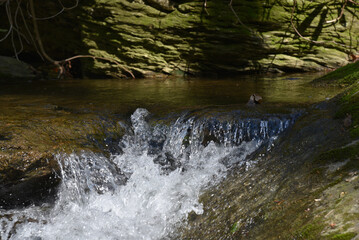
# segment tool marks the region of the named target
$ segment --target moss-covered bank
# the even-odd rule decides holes
[[[157,73],[172,74],[214,75],[234,74],[243,72],[260,71],[284,72],[299,71],[315,71],[334,68],[347,64],[348,52],[354,52],[358,42],[358,38],[352,34],[359,30],[358,18],[353,14],[350,6],[344,13],[345,22],[328,24],[324,22],[337,18],[339,4],[322,1],[300,1],[294,10],[293,17],[294,24],[303,36],[321,42],[320,44],[314,44],[299,37],[291,25],[291,17],[293,1],[252,1],[242,0],[233,2],[233,7],[240,19],[246,25],[241,25],[229,7],[228,2],[216,0],[208,1],[205,9],[202,1],[177,1],[171,2],[171,9],[165,10],[150,2],[120,0],[116,2],[105,0],[96,0],[84,7],[85,13],[80,17],[83,28],[83,41],[89,52],[97,56],[113,57],[140,76],[149,76]],[[109,64],[96,62],[85,69],[88,74],[105,72],[114,74]]]
[[[110,0],[90,0],[81,3],[77,8],[46,21],[38,21],[45,48],[54,59],[61,59],[76,54],[89,54],[116,60],[125,68],[131,71],[137,76],[150,76],[167,74],[178,75],[201,75],[220,76],[254,71],[287,72],[314,71],[337,68],[348,63],[348,53],[356,53],[358,45],[358,36],[354,34],[359,31],[358,19],[355,4],[348,3],[340,19],[335,21],[341,13],[342,2],[336,1],[303,1],[271,0],[261,1],[239,0],[232,3],[234,15],[228,1],[214,0],[203,1],[197,0],[174,1]],[[78,76],[99,77],[106,76],[115,77],[129,75],[123,69],[109,61],[82,59],[82,64],[72,68]],[[39,17],[45,17],[58,11],[55,1],[36,6]],[[25,60],[33,61],[36,52],[24,43],[24,53],[21,57]],[[0,48],[0,54],[11,54],[12,45],[10,37]],[[7,22],[5,18],[0,24],[0,29],[7,29]],[[294,26],[303,37],[299,37],[292,25],[291,18]],[[1,16],[6,17],[5,11]],[[69,7],[72,2],[68,1]]]

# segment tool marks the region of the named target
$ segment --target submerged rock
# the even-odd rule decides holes
[[[257,104],[260,104],[262,101],[262,97],[260,95],[256,94],[252,94],[250,97],[249,101],[247,102],[247,106],[253,106]]]

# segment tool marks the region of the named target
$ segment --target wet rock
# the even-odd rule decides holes
[[[157,73],[172,74],[179,72],[183,74],[212,76],[236,74],[246,72],[273,72],[277,73],[288,72],[319,71],[348,64],[347,49],[331,43],[344,41],[349,45],[350,33],[358,30],[357,18],[346,28],[338,28],[331,26],[320,32],[321,27],[316,24],[322,19],[322,15],[299,10],[294,14],[300,19],[313,19],[309,22],[302,21],[300,32],[308,36],[313,36],[329,44],[310,44],[298,37],[293,28],[287,28],[291,17],[291,8],[285,0],[277,1],[265,4],[259,1],[242,0],[240,6],[234,5],[235,9],[243,22],[255,30],[251,33],[242,26],[236,23],[236,19],[227,3],[219,1],[208,1],[205,10],[203,4],[195,1],[181,2],[174,2],[166,0],[122,1],[83,5],[83,10],[105,8],[111,12],[111,16],[103,19],[96,19],[90,14],[83,15],[79,20],[86,27],[82,29],[84,46],[92,54],[99,56],[114,56],[129,69],[140,76],[150,76]],[[120,70],[110,65],[99,62],[88,62],[85,67],[84,71],[87,75],[103,73],[107,71],[110,75]],[[104,32],[111,30],[110,40],[99,37],[99,32]],[[319,9],[323,5],[319,3],[315,6]]]
[[[44,202],[50,202],[54,200],[56,195],[56,188],[60,181],[59,177],[59,168],[56,161],[51,153],[32,151],[18,151],[12,154],[1,152],[0,155],[0,208],[4,208],[23,207],[32,204],[40,204]]]
[[[247,102],[247,106],[255,106],[256,104],[260,104],[262,101],[262,97],[260,95],[256,94],[252,94],[250,97],[249,101]]]
[[[175,10],[173,2],[168,0],[144,0],[147,4],[155,8],[165,12],[171,12]]]

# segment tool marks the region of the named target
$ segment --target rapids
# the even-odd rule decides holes
[[[46,203],[41,206],[32,206],[21,209],[0,210],[0,221],[1,239],[31,239],[35,240],[68,239],[123,239],[127,240],[176,238],[176,229],[185,223],[189,213],[201,214],[204,208],[198,199],[203,190],[223,180],[230,169],[236,166],[243,166],[248,169],[256,162],[247,157],[261,147],[271,148],[276,138],[294,123],[299,113],[277,115],[245,116],[239,111],[206,115],[186,112],[169,121],[156,123],[150,121],[151,115],[146,109],[138,108],[131,116],[129,120],[120,123],[127,131],[118,144],[121,151],[112,154],[108,157],[90,152],[66,154],[58,154],[57,158],[61,167],[61,182],[55,203]]]

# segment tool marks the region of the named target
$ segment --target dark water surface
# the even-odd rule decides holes
[[[230,105],[236,108],[244,106],[251,94],[256,93],[263,97],[263,106],[272,106],[276,105],[287,106],[297,105],[301,106],[310,104],[333,97],[339,89],[312,86],[309,82],[319,75],[309,74],[301,75],[241,76],[236,78],[220,79],[185,79],[181,78],[120,80],[113,79],[109,80],[55,80],[24,82],[17,81],[9,82],[1,82],[0,95],[0,105],[1,115],[19,114],[23,112],[32,113],[40,113],[41,109],[56,108],[77,111],[88,111],[129,114],[139,107],[145,108],[154,114],[166,113],[183,109],[211,106],[219,106]]]

